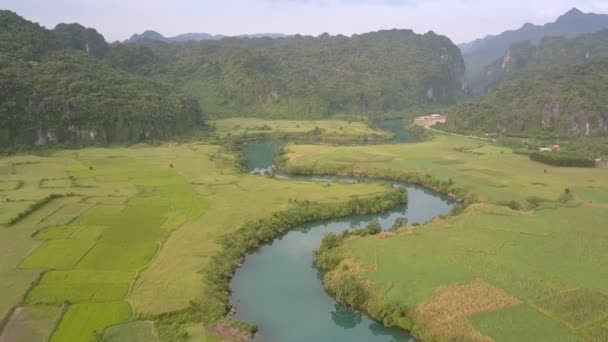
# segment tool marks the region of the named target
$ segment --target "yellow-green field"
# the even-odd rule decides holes
[[[555,200],[563,194],[566,187],[581,193],[581,197],[595,202],[608,201],[608,171],[604,169],[564,168],[550,166],[530,161],[527,155],[514,154],[511,150],[470,139],[447,136],[437,136],[433,140],[422,143],[402,145],[360,146],[342,146],[334,147],[319,145],[296,145],[288,147],[289,159],[286,167],[290,170],[310,170],[316,173],[333,173],[372,170],[387,171],[395,173],[429,175],[439,180],[445,181],[452,180],[456,186],[466,189],[480,202],[521,201],[531,197],[537,197],[548,200]]]
[[[167,144],[160,146],[136,146],[128,148],[93,148],[74,151],[59,151],[45,157],[26,155],[0,159],[0,174],[3,180],[0,192],[0,280],[0,314],[6,328],[0,334],[0,341],[24,341],[47,336],[52,341],[92,341],[102,337],[108,341],[129,340],[129,336],[156,338],[153,319],[161,314],[186,309],[193,303],[206,302],[205,270],[210,259],[220,248],[216,241],[222,235],[235,231],[248,221],[265,217],[288,207],[291,199],[331,202],[345,201],[356,195],[365,196],[384,192],[386,187],[370,184],[337,184],[331,188],[310,182],[277,180],[261,176],[242,175],[235,166],[236,157],[217,146],[200,144]],[[202,338],[208,335],[203,326],[177,326],[177,331],[190,332],[192,338]]]
[[[399,303],[408,307],[408,317],[396,323],[410,329],[423,340],[452,341],[605,341],[608,337],[608,242],[608,169],[557,168],[535,163],[506,149],[465,138],[438,136],[431,141],[418,144],[356,147],[292,146],[288,148],[287,168],[303,172],[334,173],[373,170],[375,174],[422,173],[443,181],[452,179],[454,188],[463,187],[479,202],[467,208],[463,214],[436,220],[419,228],[407,227],[395,234],[367,237],[351,237],[337,249],[330,251],[343,258],[341,264],[325,277],[330,289],[346,276],[353,276],[368,289],[370,296],[364,305],[372,314],[388,303]],[[533,211],[517,211],[495,203],[524,200],[531,197],[546,199]],[[570,189],[570,196],[564,196],[566,188]]]
[[[365,140],[384,140],[392,138],[391,133],[381,130],[372,128],[364,123],[354,121],[350,122],[338,120],[318,120],[304,121],[282,120],[267,120],[252,118],[230,118],[220,120],[212,121],[211,125],[215,126],[216,134],[221,137],[249,135],[253,136],[261,134],[272,134],[278,136],[284,135],[289,136],[299,136],[314,135],[315,130],[319,139],[331,141],[350,140],[362,141]]]

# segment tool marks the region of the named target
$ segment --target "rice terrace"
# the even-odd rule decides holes
[[[10,1],[0,9],[0,342],[136,342],[140,341],[265,342],[589,341],[608,342],[608,83],[608,13],[608,7],[573,0],[586,11],[541,1],[543,24],[520,25],[521,18],[534,19],[535,6],[521,1],[486,4],[446,0],[434,4],[338,1],[274,3],[236,0],[232,3],[154,2],[55,4],[53,10],[29,0]],[[167,30],[226,30],[231,36],[197,33],[165,36],[146,27]],[[371,31],[366,28],[392,26],[390,12],[415,28]],[[445,36],[429,30],[415,19],[437,24],[440,18]],[[73,22],[71,14],[100,26],[96,30]],[[316,32],[310,21],[335,34]],[[495,12],[512,18],[499,24]]]

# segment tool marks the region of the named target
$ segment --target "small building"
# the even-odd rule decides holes
[[[553,145],[552,147],[551,145],[551,150],[554,151],[559,151],[561,150],[561,146],[559,145]]]
[[[539,150],[542,152],[552,152],[552,149],[547,147],[545,148],[540,148]]]

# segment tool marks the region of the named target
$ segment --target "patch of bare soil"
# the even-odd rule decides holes
[[[444,287],[437,290],[429,302],[418,306],[413,312],[413,317],[418,326],[422,327],[420,337],[424,340],[454,340],[461,339],[469,341],[485,342],[493,341],[490,337],[484,336],[472,326],[467,317],[479,313],[495,311],[508,306],[515,305],[521,303],[518,299],[509,295],[503,290],[495,287],[483,281],[475,281],[467,284]]]
[[[225,324],[218,324],[213,326],[209,329],[213,334],[221,338],[222,340],[236,342],[249,342],[253,340],[253,336],[250,332],[244,331],[232,326]]]
[[[296,161],[297,160],[303,156],[303,154],[297,153],[287,153],[286,156],[290,162]]]
[[[5,327],[2,332],[0,336],[0,342],[27,341],[27,336],[29,335],[26,328],[27,321],[28,323],[29,313],[27,309],[23,307],[19,307],[14,311]]]

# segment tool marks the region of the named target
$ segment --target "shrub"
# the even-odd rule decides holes
[[[349,306],[353,307],[357,307],[362,305],[367,300],[368,296],[367,291],[364,286],[357,281],[354,277],[349,275],[350,276],[341,277],[336,284],[334,288],[335,294],[338,299],[343,303]]]
[[[391,228],[392,231],[394,231],[398,229],[406,226],[408,222],[406,217],[398,217],[394,222]]]
[[[530,154],[529,155],[530,159],[534,161],[554,166],[569,167],[589,167],[587,168],[595,167],[595,161],[591,159],[584,156],[569,152],[535,152]]]

